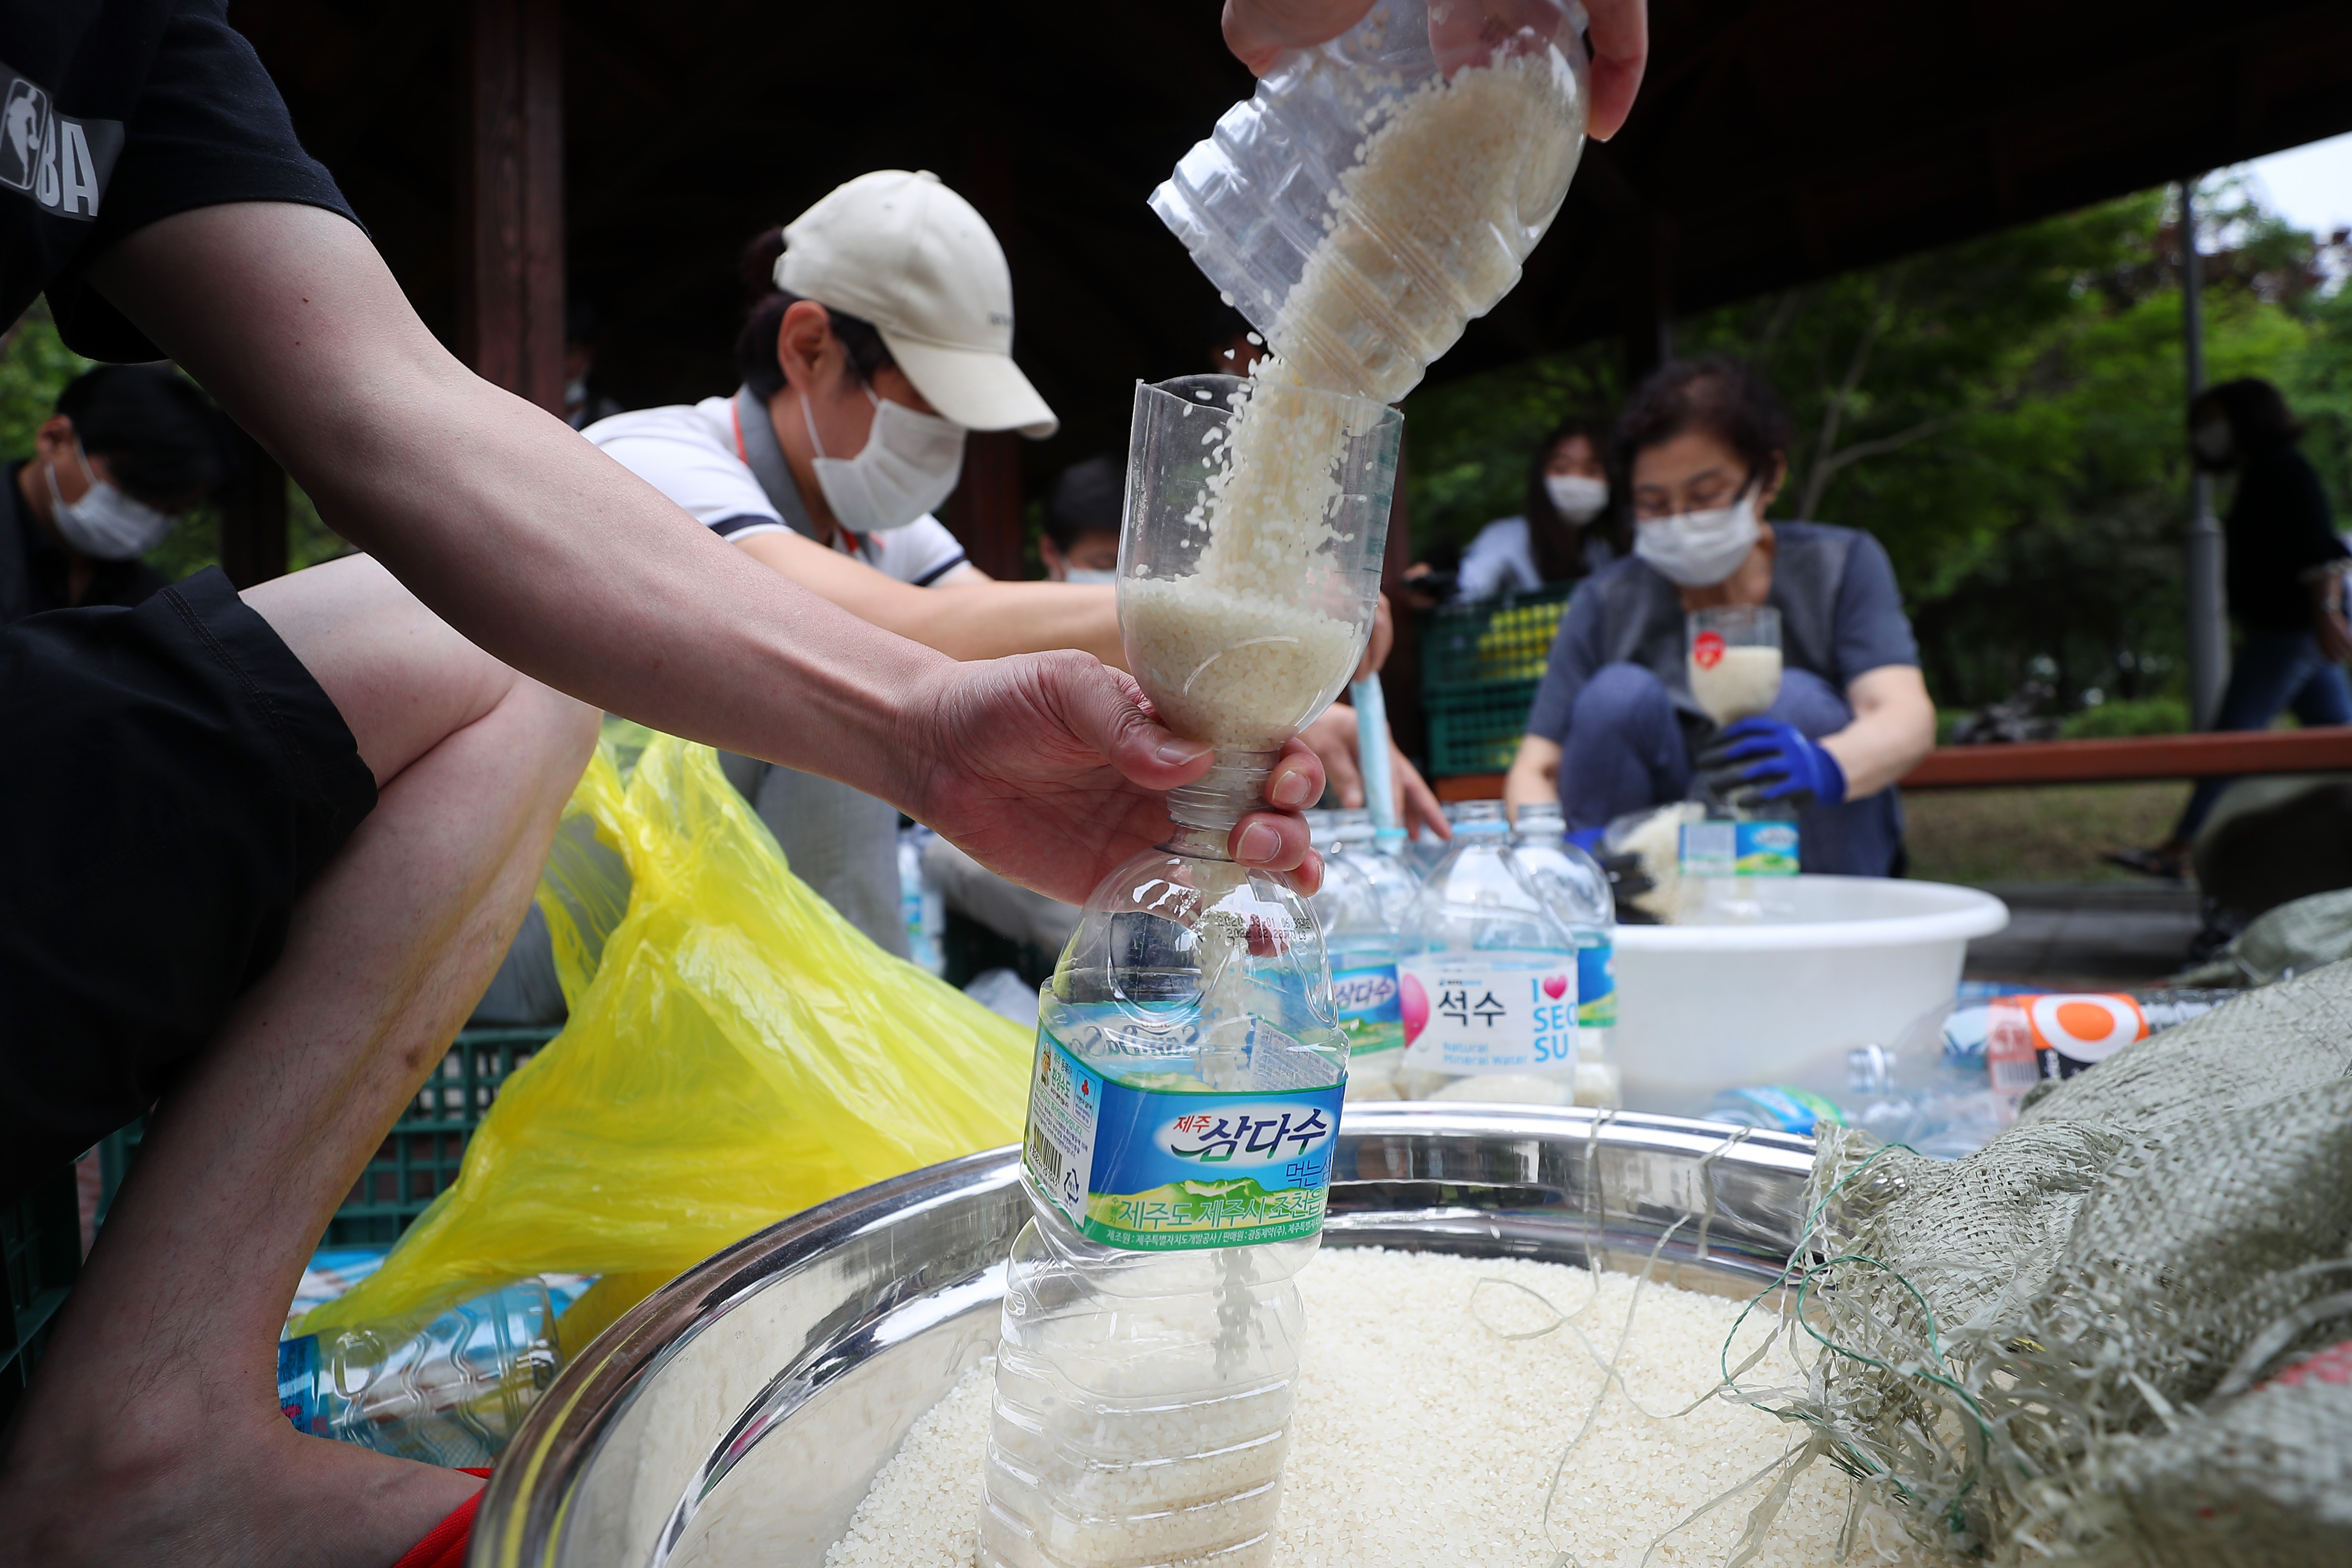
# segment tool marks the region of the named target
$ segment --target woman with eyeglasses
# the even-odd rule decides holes
[[[1805,871],[1874,876],[1900,874],[1903,815],[1894,784],[1932,749],[1936,720],[1886,552],[1869,533],[1814,522],[1764,520],[1785,479],[1790,422],[1764,377],[1738,361],[1714,357],[1664,366],[1637,391],[1611,439],[1612,483],[1631,500],[1634,553],[1599,568],[1570,599],[1505,792],[1512,805],[1559,799],[1571,832],[1591,842],[1613,817],[1685,798],[1701,766],[1713,783],[1757,801],[1798,806]],[[1770,709],[1718,732],[1688,690],[1685,625],[1687,613],[1709,606],[1769,605],[1780,610],[1784,674]]]

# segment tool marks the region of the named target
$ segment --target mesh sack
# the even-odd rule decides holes
[[[1999,1563],[2053,1558],[2115,1565],[2309,1563],[2342,1552],[2352,1516],[2352,1382],[2276,1375],[2299,1356],[2352,1336],[2352,962],[2248,996],[2117,1054],[2095,1071],[2039,1090],[2013,1128],[1967,1161],[1943,1164],[1840,1128],[1824,1136],[1787,1324],[1823,1346],[1804,1387],[1735,1394],[1817,1434],[1811,1446],[1895,1511],[1925,1546]]]

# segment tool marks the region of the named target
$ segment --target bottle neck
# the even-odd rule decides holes
[[[1281,752],[1218,751],[1214,753],[1211,769],[1197,781],[1169,792],[1168,805],[1176,827],[1166,847],[1172,852],[1197,858],[1230,860],[1229,845],[1233,830],[1245,813],[1266,808],[1265,784]]]

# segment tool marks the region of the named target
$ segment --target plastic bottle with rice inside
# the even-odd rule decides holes
[[[1118,586],[1129,668],[1171,728],[1216,748],[1209,773],[1170,795],[1173,837],[1118,868],[1093,893],[1041,999],[1022,1173],[1034,1216],[1015,1242],[1009,1264],[977,1560],[987,1568],[1267,1561],[1289,1428],[1303,1312],[1294,1279],[1318,1247],[1349,1061],[1323,939],[1311,906],[1286,877],[1236,866],[1225,847],[1242,815],[1259,807],[1282,745],[1327,705],[1354,670],[1371,631],[1401,416],[1368,400],[1300,392],[1288,406],[1310,415],[1296,462],[1241,449],[1236,429],[1253,403],[1234,377],[1196,377],[1138,390]]]
[[[1577,946],[1577,1060],[1574,1077],[1574,1104],[1593,1109],[1622,1108],[1622,1078],[1612,1049],[1618,1002],[1613,971],[1614,900],[1607,874],[1591,855],[1567,839],[1564,816],[1556,802],[1520,805],[1511,839],[1512,851],[1568,929]]]
[[[1340,811],[1316,837],[1324,859],[1324,882],[1311,901],[1327,945],[1339,1023],[1349,1038],[1349,1100],[1402,1099],[1398,1072],[1403,1043],[1397,968],[1398,921],[1382,895],[1393,886],[1375,879],[1384,874],[1410,879],[1394,859],[1370,849],[1375,830],[1366,811]]]
[[[1285,55],[1153,193],[1150,204],[1209,279],[1265,337],[1275,354],[1307,384],[1391,402],[1404,396],[1436,359],[1517,282],[1522,263],[1556,216],[1581,155],[1589,100],[1583,8],[1573,0],[1520,0],[1509,8],[1460,4],[1431,7],[1422,0],[1381,0],[1357,26],[1327,45]]]
[[[1464,802],[1454,823],[1454,846],[1430,874],[1405,925],[1399,961],[1408,1096],[1417,1099],[1566,1105],[1576,1100],[1578,940],[1509,843],[1510,827],[1499,802]]]

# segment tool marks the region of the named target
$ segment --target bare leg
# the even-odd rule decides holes
[[[337,703],[379,782],[380,804],[297,905],[283,957],[239,1003],[161,1109],[22,1406],[0,1474],[0,1562],[320,1564],[385,1568],[479,1484],[469,1477],[295,1433],[275,1403],[275,1348],[287,1303],[326,1222],[488,982],[528,902],[560,811],[593,742],[594,712],[517,674],[462,640],[368,559],[315,568],[247,594]]]

